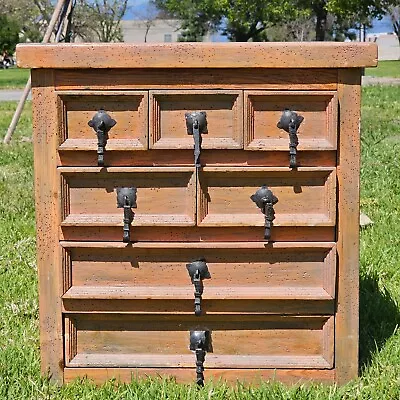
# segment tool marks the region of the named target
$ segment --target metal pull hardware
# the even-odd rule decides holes
[[[278,199],[266,185],[264,185],[257,190],[255,194],[250,197],[252,201],[256,203],[256,204],[261,210],[265,216],[265,231],[264,238],[269,241],[271,237],[271,230],[273,223],[274,218],[275,220],[275,212],[273,207],[278,201]]]
[[[124,208],[124,216],[123,223],[124,221],[123,234],[123,242],[128,243],[130,242],[130,226],[134,218],[134,213],[131,208],[137,208],[136,200],[137,198],[137,189],[134,187],[116,187],[117,193],[117,208]]]
[[[204,330],[206,331],[190,331],[190,345],[189,349],[195,352],[196,358],[196,383],[200,386],[204,386],[204,366],[205,356],[207,351],[211,351],[211,336],[210,331]]]
[[[108,133],[113,126],[115,126],[116,122],[115,120],[111,118],[109,114],[104,110],[100,108],[88,123],[89,126],[94,129],[96,133],[98,141],[97,156],[98,154],[98,166],[104,167],[104,153],[108,138]]]
[[[196,168],[200,167],[201,163],[200,158],[202,139],[201,135],[209,133],[208,132],[206,114],[206,112],[203,111],[199,112],[191,112],[185,113],[186,124],[187,128],[187,132],[189,135],[193,135],[194,139],[194,160]]]
[[[289,144],[290,164],[290,168],[297,168],[297,158],[296,160],[297,152],[297,147],[299,143],[297,133],[298,128],[305,118],[295,112],[285,108],[282,115],[280,120],[277,124],[277,127],[286,131],[289,135]]]
[[[206,262],[203,260],[197,260],[199,261],[194,261],[186,265],[189,274],[192,282],[195,288],[194,297],[195,295],[194,305],[195,315],[200,316],[202,312],[201,307],[202,296],[204,287],[202,280],[211,278]]]

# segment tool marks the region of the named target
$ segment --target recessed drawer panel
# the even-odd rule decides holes
[[[209,273],[208,279],[203,279],[204,290],[202,299],[242,299],[329,300],[334,298],[334,288],[336,264],[336,249],[333,243],[275,243],[271,244],[238,242],[234,243],[134,243],[129,245],[117,243],[94,243],[64,242],[63,246],[67,252],[64,269],[66,273],[64,290],[68,291],[66,297],[86,299],[90,297],[100,299],[112,298],[125,299],[182,299],[193,300],[193,284],[186,265],[196,260],[205,260]],[[206,304],[203,312],[209,311]]]
[[[245,149],[252,150],[289,150],[289,133],[277,126],[284,110],[288,109],[301,115],[304,119],[298,128],[297,134],[298,140],[297,150],[333,150],[337,148],[337,98],[335,92],[291,92],[255,91],[245,91]]]
[[[192,135],[188,135],[185,117],[185,112],[206,111],[207,133],[202,135],[202,149],[238,149],[243,148],[243,99],[242,91],[227,90],[223,91],[186,91],[150,91],[150,147],[156,149],[192,149],[194,145],[194,139]]]
[[[117,123],[108,132],[108,138],[106,146],[106,150],[146,150],[148,147],[148,93],[143,91],[119,92],[90,92],[90,94],[83,92],[79,93],[75,92],[62,92],[59,94],[62,104],[64,130],[60,150],[97,150],[97,140],[96,131],[87,124],[99,110],[104,110]]]
[[[106,168],[89,167],[85,168],[60,168],[63,197],[64,201],[62,226],[123,226],[124,208],[117,208],[117,188],[136,188],[136,207],[132,209],[134,213],[132,226],[158,226],[162,225],[181,226],[188,226],[195,225],[195,174],[193,168]]]
[[[210,341],[204,364],[205,368],[262,368],[331,368],[333,364],[333,336],[334,322],[333,317],[325,316],[294,317],[282,316],[206,316],[200,320],[193,316],[137,316],[70,314],[65,319],[66,343],[66,365],[72,367],[195,367],[196,356],[189,350],[190,330],[205,330],[209,332]]]
[[[251,197],[258,189],[265,185],[270,189],[278,201],[273,207],[275,212],[275,218],[273,222],[274,226],[333,226],[336,222],[336,176],[334,168],[300,168],[293,170],[286,168],[266,168],[256,167],[242,168],[204,167],[199,176],[198,201],[198,209],[197,218],[199,226],[263,226],[265,222],[263,214]]]

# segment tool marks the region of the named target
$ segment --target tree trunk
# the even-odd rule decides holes
[[[325,37],[327,26],[327,12],[325,8],[325,1],[321,1],[323,2],[316,3],[313,8],[316,16],[316,24],[315,28],[316,34],[316,41],[325,41]]]

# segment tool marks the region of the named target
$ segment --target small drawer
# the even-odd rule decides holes
[[[194,149],[194,136],[188,135],[185,117],[185,112],[196,111],[206,111],[208,133],[202,135],[202,149],[243,149],[243,96],[242,91],[225,90],[179,91],[167,90],[169,91],[150,91],[150,148],[157,149]]]
[[[106,150],[146,150],[148,146],[148,91],[120,91],[116,92],[110,91],[99,92],[91,91],[89,92],[57,92],[61,103],[62,119],[60,150],[68,150],[97,151],[97,132],[87,124],[99,110],[104,110],[117,123],[109,130]]]
[[[191,330],[203,330],[208,332],[208,343],[204,366],[205,370],[217,368],[312,368],[328,369],[333,367],[334,316],[240,316],[234,315],[206,316],[200,320],[193,316],[139,316],[100,314],[66,314],[65,319],[65,359],[67,367],[136,367],[140,368],[153,367],[190,367],[195,369],[196,356],[189,348]]]
[[[263,150],[267,151],[274,150],[289,150],[289,134],[284,129],[279,129],[277,125],[285,108],[294,111],[305,118],[297,130],[298,143],[297,150],[335,150],[337,146],[337,97],[335,91],[303,92],[245,91],[244,97],[245,109],[244,128],[245,134],[244,149],[249,150]]]
[[[336,173],[335,168],[305,168],[305,167],[292,170],[288,168],[246,167],[232,167],[228,168],[220,167],[204,167],[199,174],[197,223],[200,227],[213,226],[264,226],[264,215],[250,197],[265,184],[279,201],[273,206],[275,213],[274,226],[334,226],[336,222]]]
[[[188,226],[195,225],[195,193],[196,189],[194,168],[187,167],[177,168],[170,167],[160,168],[121,168],[117,167],[103,168],[94,167],[78,168],[59,167],[62,182],[61,193],[63,201],[62,219],[61,226],[92,227],[122,226],[124,218],[124,209],[117,206],[117,188],[136,188],[136,207],[131,208],[134,213],[132,226],[159,226],[163,225],[180,226]]]

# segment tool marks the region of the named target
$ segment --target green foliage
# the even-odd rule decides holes
[[[0,52],[6,51],[11,54],[14,52],[16,45],[19,41],[19,26],[16,21],[4,14],[0,14]]]
[[[199,41],[208,32],[219,29],[232,41],[264,41],[268,39],[266,35],[266,27],[292,20],[303,13],[298,12],[292,1],[288,0],[273,0],[269,1],[249,0],[159,0],[154,0],[154,2],[160,9],[165,10],[177,18],[183,20],[183,32],[181,40],[188,41]]]

